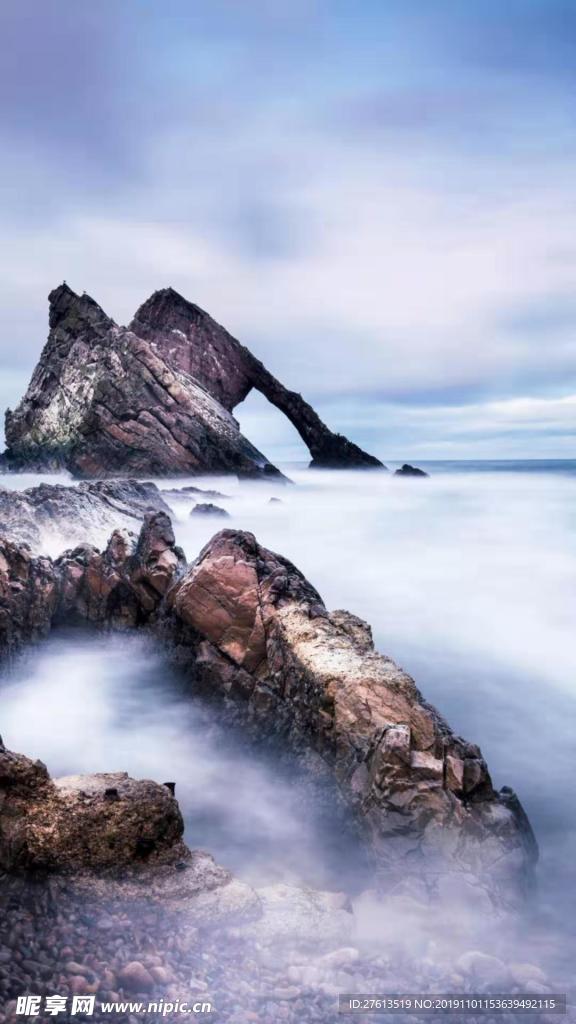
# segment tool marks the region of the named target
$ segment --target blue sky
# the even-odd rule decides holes
[[[98,0],[97,5],[61,0],[5,0],[0,11],[1,148],[0,406],[14,405],[22,393],[47,333],[46,294],[63,279],[94,296],[118,322],[126,322],[151,291],[170,284],[207,310],[256,352],[281,379],[313,400],[329,422],[384,457],[572,457],[576,410],[576,226],[574,185],[576,56],[576,5],[558,0],[355,0],[273,0]],[[291,430],[263,401],[250,399],[238,413],[245,430],[269,452],[296,454]]]

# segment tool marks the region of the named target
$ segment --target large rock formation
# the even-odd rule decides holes
[[[66,468],[79,477],[168,475],[225,472],[245,477],[282,477],[273,465],[243,437],[231,411],[255,386],[288,415],[309,447],[315,466],[380,466],[379,461],[339,435],[332,433],[300,396],[285,389],[264,366],[207,315],[169,289],[156,293],[138,312],[129,329],[118,327],[88,295],[78,296],[64,283],[50,294],[50,334],[24,398],[16,410],[6,412],[6,450],[1,463],[6,470],[32,469],[42,471]]]
[[[175,654],[203,688],[224,698],[230,710],[258,734],[281,735],[297,750],[313,749],[333,769],[341,794],[364,828],[388,886],[411,879],[423,880],[428,892],[463,893],[502,902],[520,900],[530,886],[537,849],[529,824],[514,794],[506,788],[497,794],[478,746],[456,737],[439,713],[424,700],[412,679],[388,658],[375,652],[369,626],[346,611],[328,612],[316,591],[290,562],[260,546],[251,534],[224,530],[207,545],[191,568],[167,593],[164,631]]]
[[[65,468],[80,477],[132,475],[137,476],[229,472],[248,477],[281,476],[242,435],[235,418],[194,379],[165,362],[149,343],[128,330],[118,327],[89,296],[78,296],[64,284],[50,294],[50,335],[23,401],[14,412],[7,411],[5,468],[46,470]]]
[[[347,612],[328,612],[317,592],[290,562],[260,546],[252,535],[225,529],[211,541],[187,571],[165,513],[149,513],[139,538],[117,530],[103,553],[87,545],[66,553],[55,561],[31,557],[29,550],[5,542],[0,545],[0,655],[46,633],[56,623],[79,619],[106,626],[128,628],[146,624],[162,638],[170,654],[188,671],[195,686],[223,701],[226,709],[256,735],[283,741],[298,752],[313,751],[334,774],[342,798],[363,831],[387,888],[415,881],[430,894],[463,893],[502,905],[518,902],[529,888],[537,849],[530,827],[514,793],[506,789],[496,793],[479,748],[454,735],[439,713],[424,701],[413,680],[389,659],[375,652],[368,625]]]
[[[133,331],[150,342],[168,363],[193,376],[228,410],[233,410],[254,389],[260,392],[289,419],[310,451],[313,467],[357,467],[366,468],[383,467],[379,460],[363,451],[343,436],[330,431],[302,396],[285,388],[247,348],[243,346],[199,307],[189,302],[170,287],[156,292],[139,308],[130,326]]]

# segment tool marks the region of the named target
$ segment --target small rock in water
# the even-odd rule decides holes
[[[394,476],[407,477],[429,477],[429,474],[417,467],[415,467],[409,464],[403,464],[401,468],[395,471]]]
[[[199,503],[193,507],[190,513],[190,516],[210,516],[224,518],[230,518],[230,514],[224,509],[212,503]]]

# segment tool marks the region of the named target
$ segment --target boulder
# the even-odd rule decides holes
[[[230,513],[226,510],[212,503],[197,503],[192,509],[189,516],[195,518],[200,517],[230,518]]]

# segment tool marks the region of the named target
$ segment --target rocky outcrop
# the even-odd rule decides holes
[[[129,330],[117,326],[89,296],[78,296],[64,284],[50,294],[50,334],[24,399],[14,412],[6,412],[6,450],[3,468],[46,470],[66,468],[79,477],[174,475],[208,472],[228,472],[247,477],[280,477],[278,471],[242,436],[235,418],[192,377],[168,364],[151,344]]]
[[[253,355],[202,311],[170,289],[156,293],[140,308],[129,329],[118,327],[88,295],[78,296],[64,283],[50,294],[50,334],[24,398],[15,411],[7,410],[5,429],[7,446],[0,469],[45,471],[66,468],[79,477],[171,475],[222,472],[257,478],[281,477],[277,469],[243,437],[231,410],[255,387],[292,420],[310,450],[314,465],[376,467],[382,464],[342,436],[331,432],[301,396],[284,388]]]
[[[500,902],[520,900],[529,887],[537,848],[526,817],[508,789],[497,794],[479,748],[454,735],[439,713],[423,699],[412,679],[389,659],[375,652],[369,626],[346,611],[328,613],[317,592],[290,562],[261,547],[251,534],[223,531],[212,540],[186,574],[167,594],[164,630],[176,655],[205,690],[224,698],[230,711],[256,733],[285,737],[294,749],[315,750],[334,772],[341,795],[362,825],[389,887],[417,879],[432,893],[461,890],[467,895]]]
[[[232,923],[260,914],[260,902],[256,893],[214,862],[207,853],[189,850],[182,840],[184,826],[178,805],[170,787],[147,780],[134,780],[124,772],[98,774],[51,779],[44,764],[6,750],[0,742],[0,870],[12,875],[40,879],[50,878],[89,898],[154,901],[171,910],[183,910],[194,915],[196,923]]]
[[[109,480],[96,482],[85,482],[72,486],[43,483],[38,486],[24,490],[8,490],[0,487],[0,537],[8,535],[13,542],[29,544],[33,550],[39,551],[47,548],[61,550],[63,541],[67,543],[80,543],[88,539],[95,544],[105,544],[113,528],[139,529],[146,513],[150,511],[171,512],[155,484],[129,480]]]
[[[47,635],[53,626],[64,623],[85,622],[125,629],[144,625],[153,616],[174,579],[185,570],[184,554],[176,545],[170,520],[164,512],[146,514],[140,537],[126,530],[115,530],[103,552],[88,543],[67,551],[56,560],[45,557],[33,557],[27,544],[19,545],[0,539],[0,659]]]
[[[417,467],[415,467],[409,464],[403,464],[403,466],[395,471],[394,476],[399,477],[416,477],[424,478],[429,477],[429,474]]]
[[[496,792],[479,748],[455,735],[437,711],[424,700],[412,679],[389,659],[375,652],[369,626],[346,611],[328,612],[316,590],[290,562],[260,546],[252,534],[229,530],[217,534],[188,569],[175,543],[170,521],[164,513],[149,513],[138,539],[124,531],[115,531],[104,553],[90,546],[75,548],[56,560],[33,558],[27,549],[5,543],[0,546],[0,654],[47,632],[53,624],[79,619],[108,627],[131,628],[146,624],[163,640],[170,655],[189,673],[195,687],[222,701],[226,711],[257,737],[283,743],[306,756],[311,750],[334,775],[341,798],[357,821],[378,866],[382,885],[391,890],[400,885],[423,887],[427,895],[459,893],[487,904],[512,905],[527,894],[537,853],[530,826],[516,796],[508,788]]]

